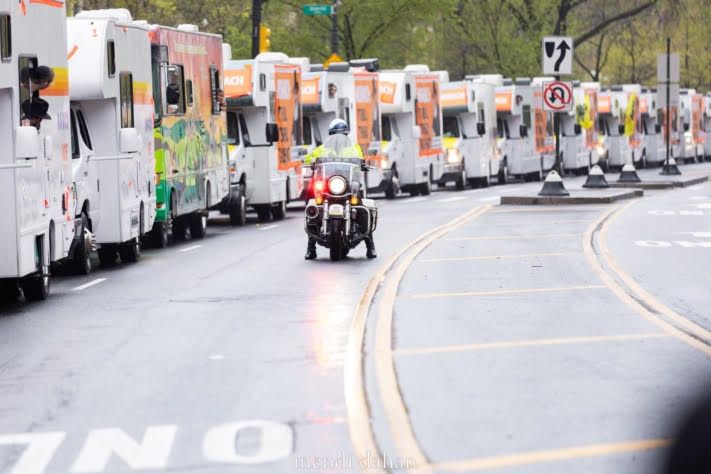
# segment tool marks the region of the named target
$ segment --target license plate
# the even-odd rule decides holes
[[[329,216],[344,216],[344,208],[342,205],[334,204],[329,206],[328,211]]]

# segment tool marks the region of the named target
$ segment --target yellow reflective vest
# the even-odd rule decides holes
[[[318,146],[315,150],[306,156],[304,160],[304,165],[310,165],[317,159],[323,156],[333,156],[337,155],[331,149],[327,149],[323,144]],[[339,158],[351,158],[358,157],[363,159],[363,156],[361,148],[358,144],[356,144],[343,148],[338,155]]]

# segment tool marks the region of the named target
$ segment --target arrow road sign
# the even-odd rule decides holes
[[[543,94],[544,110],[554,112],[572,111],[573,107],[573,87],[571,82],[559,81],[543,82]]]
[[[542,45],[542,62],[544,75],[568,75],[572,74],[573,53],[573,41],[572,37],[544,37]]]

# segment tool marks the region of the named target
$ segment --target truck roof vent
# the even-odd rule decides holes
[[[133,20],[131,13],[128,9],[121,8],[117,9],[86,10],[75,15],[76,18],[85,19],[112,19],[119,22],[126,23],[131,23]]]
[[[573,87],[579,87],[581,84],[582,83],[578,80],[574,80],[573,82],[572,80]]]
[[[346,62],[336,62],[329,64],[328,69],[329,72],[348,72],[350,69],[350,64]]]
[[[614,92],[619,92],[623,91],[623,87],[618,85],[617,85],[609,87],[611,88],[609,89]]]
[[[503,85],[505,86],[509,86],[513,85],[514,82],[513,81],[511,78],[504,78],[503,81]]]
[[[321,72],[324,70],[323,65],[324,64],[311,64],[309,70],[309,72]]]
[[[424,64],[415,64],[411,65],[407,65],[404,69],[405,71],[412,72],[421,73],[430,72],[430,70],[428,66]]]
[[[372,58],[368,59],[358,59],[349,61],[352,67],[361,67],[370,72],[376,72],[380,70],[379,60],[376,58]]]
[[[179,30],[189,32],[198,32],[200,31],[198,26],[194,24],[181,24],[176,28]]]
[[[514,82],[516,86],[517,85],[522,86],[526,86],[531,85],[531,81],[532,82],[530,78],[516,78]]]

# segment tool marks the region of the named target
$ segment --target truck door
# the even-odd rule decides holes
[[[72,156],[73,160],[77,160],[77,172],[74,176],[77,187],[77,196],[79,200],[77,212],[80,212],[84,202],[89,201],[89,218],[93,224],[97,224],[101,201],[101,191],[99,171],[97,166],[92,166],[90,162],[91,158],[94,154],[93,147],[84,115],[80,108],[75,106],[71,110]]]

